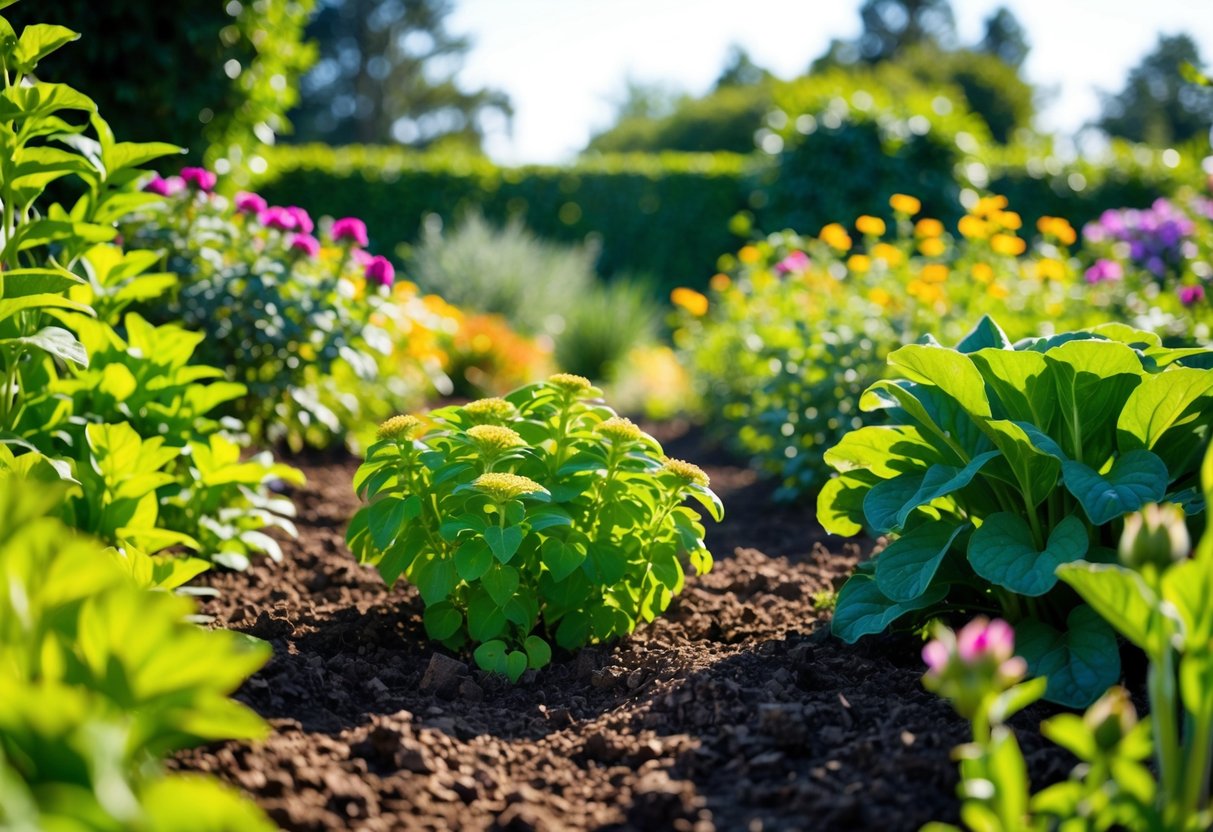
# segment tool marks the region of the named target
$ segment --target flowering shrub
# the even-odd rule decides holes
[[[1182,366],[1194,351],[1163,348],[1157,336],[1115,324],[1012,345],[993,322],[986,319],[953,350],[933,343],[905,346],[889,355],[889,366],[900,378],[875,382],[860,400],[861,408],[886,413],[886,423],[853,430],[825,454],[825,461],[840,474],[819,492],[818,519],[829,532],[850,535],[861,531],[894,536],[892,543],[848,580],[840,592],[832,630],[849,642],[883,630],[905,615],[922,620],[946,611],[997,608],[1020,627],[1021,648],[1033,674],[1049,676],[1048,697],[1065,705],[1087,705],[1118,676],[1119,662],[1113,633],[1088,605],[1075,605],[1073,593],[1057,584],[1056,566],[1072,562],[1101,561],[1115,544],[1120,519],[1150,501],[1174,500],[1195,514],[1205,510],[1198,491],[1199,450],[1213,428],[1213,371]]]
[[[551,641],[568,650],[617,638],[663,612],[684,584],[684,562],[700,575],[712,568],[698,512],[681,504],[690,496],[720,520],[722,509],[703,472],[689,463],[665,458],[658,442],[596,400],[601,393],[582,377],[560,374],[507,395],[440,409],[423,418],[402,415],[386,421],[355,478],[355,489],[370,502],[353,517],[346,539],[360,562],[375,565],[389,586],[403,576],[417,587],[426,606],[424,622],[428,635],[454,650],[472,643],[479,667],[517,680],[528,667],[541,668],[550,661]]]
[[[1015,338],[1053,327],[1078,326],[1097,322],[1070,250],[1077,236],[1066,221],[1056,218],[1041,219],[1030,255],[1020,219],[999,196],[976,201],[951,235],[939,220],[917,216],[922,207],[916,198],[900,193],[890,198],[893,222],[862,215],[850,229],[836,223],[827,224],[814,239],[787,232],[773,234],[722,260],[723,271],[712,279],[708,296],[689,289],[677,289],[671,298],[681,311],[674,336],[711,423],[722,427],[731,443],[780,481],[779,498],[792,499],[821,485],[829,474],[821,454],[842,435],[863,423],[855,404],[864,389],[883,375],[886,354],[930,331],[945,339],[958,339],[981,314],[996,312]]]

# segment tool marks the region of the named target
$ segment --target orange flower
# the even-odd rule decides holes
[[[1047,216],[1042,216],[1037,222],[1037,229],[1042,235],[1055,238],[1059,242],[1066,246],[1073,245],[1077,238],[1076,232],[1067,220],[1063,218]]]
[[[692,289],[684,287],[677,287],[671,293],[671,300],[675,305],[684,309],[695,317],[701,317],[707,313],[709,304],[707,297]]]
[[[994,279],[994,270],[988,263],[977,263],[972,266],[971,272],[974,279],[983,284],[989,285]]]
[[[862,274],[867,272],[871,266],[871,260],[868,256],[860,254],[854,254],[848,258],[846,265],[850,271]]]
[[[1017,256],[1023,253],[1026,249],[1026,244],[1022,239],[1012,235],[1000,233],[993,235],[990,240],[990,246],[996,253],[1009,256]]]
[[[989,234],[987,224],[976,216],[970,214],[961,218],[958,224],[958,230],[961,235],[969,239],[985,239]]]
[[[917,237],[931,238],[940,236],[944,230],[942,222],[937,219],[931,218],[924,218],[917,221],[915,225],[915,233]]]
[[[944,242],[937,237],[930,237],[920,241],[918,245],[919,251],[924,255],[930,257],[937,257],[943,255],[946,249]]]
[[[897,193],[891,196],[889,202],[890,206],[895,212],[908,216],[915,216],[921,209],[921,203],[919,199],[909,195]]]
[[[818,237],[828,245],[839,251],[845,251],[849,250],[852,244],[851,238],[841,224],[835,223],[830,223],[823,227]]]
[[[923,266],[921,273],[921,280],[930,284],[940,284],[946,281],[949,271],[946,265],[938,263],[933,263]]]
[[[1009,290],[1000,284],[994,283],[988,287],[987,292],[989,296],[998,299],[1004,299],[1010,295]]]
[[[1022,218],[1018,213],[1011,211],[1003,211],[995,214],[992,220],[1006,229],[1013,230],[1019,230],[1022,226]]]
[[[876,259],[882,260],[890,266],[893,267],[900,265],[904,259],[903,252],[896,247],[887,243],[879,243],[872,248],[871,255]]]
[[[751,265],[759,261],[762,255],[755,246],[750,245],[746,245],[739,250],[738,255],[738,259],[743,263]]]
[[[731,279],[727,274],[721,273],[716,273],[710,280],[709,285],[712,291],[722,292],[728,288],[731,284]]]
[[[874,236],[880,236],[884,234],[886,230],[886,224],[881,218],[869,215],[862,215],[856,219],[856,229],[862,234]]]
[[[988,217],[997,212],[1004,210],[1007,206],[1008,202],[1005,196],[997,195],[984,197],[978,200],[971,213],[980,217]]]
[[[884,289],[877,287],[869,291],[868,296],[869,300],[884,308],[890,306],[893,300],[891,293]]]

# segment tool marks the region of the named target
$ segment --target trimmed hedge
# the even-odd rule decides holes
[[[449,224],[466,211],[478,210],[494,222],[520,216],[539,237],[568,242],[595,241],[601,248],[597,270],[606,276],[627,272],[650,274],[661,289],[706,282],[719,256],[734,248],[737,241],[729,230],[729,219],[748,203],[747,189],[754,160],[737,154],[679,154],[600,156],[569,167],[529,166],[504,169],[482,158],[412,153],[401,148],[308,146],[274,148],[267,154],[269,169],[257,187],[270,202],[299,205],[317,213],[359,216],[366,221],[371,237],[381,246],[416,241],[424,216],[435,212]]]

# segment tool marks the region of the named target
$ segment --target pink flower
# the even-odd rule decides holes
[[[352,258],[357,265],[365,269],[365,267],[375,258],[370,253],[360,248],[353,248],[350,253]]]
[[[1101,258],[1085,271],[1085,278],[1088,283],[1095,284],[1103,282],[1118,281],[1123,278],[1123,269],[1120,263],[1115,261]]]
[[[147,192],[154,193],[163,196],[170,196],[180,192],[184,187],[184,182],[180,177],[174,176],[163,178],[158,174],[154,174],[152,179],[144,186],[143,190]]]
[[[929,669],[922,679],[926,687],[950,700],[961,715],[971,719],[983,706],[990,696],[1006,690],[1021,680],[1027,672],[1026,661],[1014,655],[1014,631],[1006,621],[979,617],[971,621],[957,633],[943,626],[936,626],[935,638],[924,647],[922,655]]]
[[[810,264],[810,260],[807,254],[802,251],[793,251],[776,264],[775,271],[781,274],[804,271]]]
[[[374,256],[367,264],[365,270],[366,279],[381,286],[392,286],[395,276],[394,268],[390,262],[384,256]]]
[[[290,250],[304,254],[310,258],[314,258],[319,254],[321,246],[319,240],[310,234],[304,233],[297,233],[292,236],[290,243]]]
[[[258,221],[265,227],[281,231],[295,231],[298,227],[296,218],[285,208],[277,206],[272,206],[258,212]]]
[[[1205,298],[1205,291],[1203,287],[1198,285],[1179,286],[1178,293],[1179,299],[1183,305],[1188,306],[1194,305]]]
[[[181,178],[186,184],[199,190],[208,193],[213,190],[217,182],[217,178],[216,174],[201,167],[186,167],[181,170]]]
[[[345,217],[334,221],[331,228],[332,239],[336,242],[349,242],[358,246],[367,246],[369,241],[366,225],[362,220],[354,217]]]
[[[1000,663],[1014,656],[1014,633],[1011,627],[1006,621],[999,619],[991,621],[978,617],[969,622],[957,635],[957,654],[961,661],[967,664],[972,664],[990,657]]]
[[[248,214],[258,214],[267,209],[267,203],[265,199],[256,193],[244,192],[238,192],[234,198],[234,205],[237,212]]]
[[[307,211],[297,206],[288,206],[285,210],[295,219],[295,228],[299,231],[305,234],[311,234],[314,229],[314,224],[310,216]]]

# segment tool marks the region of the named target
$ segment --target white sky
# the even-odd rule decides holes
[[[465,84],[501,88],[511,96],[515,109],[512,138],[500,133],[490,136],[485,148],[496,161],[555,163],[570,160],[596,130],[607,126],[627,75],[644,82],[661,81],[696,95],[706,92],[720,72],[731,43],[741,43],[757,63],[783,78],[796,77],[826,49],[832,37],[852,38],[860,32],[857,0],[466,0],[458,0],[448,23],[451,32],[470,35],[474,44],[459,79]],[[1213,0],[952,0],[962,43],[978,41],[984,20],[998,5],[1007,5],[1025,27],[1031,48],[1025,74],[1039,89],[1055,91],[1041,106],[1038,128],[1071,133],[1098,114],[1097,90],[1119,91],[1128,72],[1154,45],[1159,33],[1187,32],[1196,40],[1207,69],[1213,61]]]

